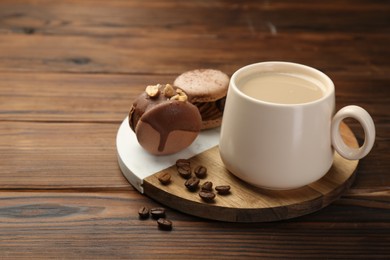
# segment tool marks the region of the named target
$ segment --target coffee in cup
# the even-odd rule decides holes
[[[282,104],[295,104],[311,102],[320,98],[324,95],[320,82],[312,78],[306,77],[304,75],[273,72],[266,72],[262,73],[256,73],[240,80],[239,85],[240,90],[245,94],[259,100],[267,102]]]

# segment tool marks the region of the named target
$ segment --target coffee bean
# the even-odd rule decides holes
[[[149,209],[147,207],[143,206],[139,209],[138,214],[140,215],[138,216],[142,219],[146,219],[149,218]]]
[[[220,186],[216,186],[215,189],[216,191],[217,189],[218,194],[222,195],[226,195],[226,194],[230,193],[230,186],[228,185],[218,185]]]
[[[207,168],[201,165],[199,166],[197,166],[194,170],[194,174],[199,178],[205,178],[207,174]]]
[[[160,218],[157,220],[158,226],[161,230],[165,230],[167,231],[172,230],[172,221],[169,220],[164,218]]]
[[[209,181],[207,181],[201,185],[201,190],[210,191],[212,191],[213,187],[212,189],[213,183]]]
[[[193,191],[194,191],[198,188],[200,180],[196,177],[194,177],[196,176],[192,177],[185,182],[185,186],[186,186],[188,190]]]
[[[165,216],[165,209],[163,208],[153,208],[150,210],[150,214],[151,214],[153,219],[155,219],[164,218]]]
[[[202,199],[203,200],[207,202],[210,202],[214,200],[215,196],[216,196],[214,192],[202,190],[202,191],[199,192],[199,195]]]
[[[179,167],[186,166],[190,167],[190,160],[188,159],[179,159],[176,161],[176,165],[179,169]]]
[[[159,174],[158,179],[159,180],[161,184],[165,185],[170,183],[171,179],[171,177],[170,173],[166,172],[162,172],[164,173]]]
[[[190,166],[181,166],[177,168],[177,170],[181,177],[186,178],[184,179],[189,179],[191,176],[192,175]]]

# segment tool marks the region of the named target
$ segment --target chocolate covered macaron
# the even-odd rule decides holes
[[[138,141],[141,146],[150,153],[156,155],[165,155],[178,152],[186,148],[193,142],[200,132],[202,125],[201,116],[197,107],[190,103],[186,93],[180,89],[169,84],[159,84],[147,86],[144,92],[137,97],[132,106],[129,115],[129,124],[131,128],[135,133]]]
[[[210,69],[199,69],[185,72],[177,77],[174,82],[174,86],[175,86],[183,90],[188,96],[188,100],[198,108],[202,118],[202,129],[207,129],[217,127],[221,125],[226,96],[230,79],[226,74],[218,70]]]

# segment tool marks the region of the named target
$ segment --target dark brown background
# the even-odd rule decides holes
[[[390,1],[351,0],[347,1],[157,1],[96,0],[92,1],[62,0],[0,0],[0,258],[102,258],[232,258],[263,257],[290,258],[390,258],[390,253],[390,110]],[[143,205],[151,207],[159,204],[140,194],[122,176],[117,164],[115,143],[116,131],[129,110],[132,100],[147,84],[172,82],[177,75],[187,70],[198,68],[220,69],[230,75],[240,67],[251,63],[269,60],[279,60],[303,63],[320,69],[334,80],[336,87],[337,109],[349,104],[361,105],[374,117],[377,133],[376,143],[371,153],[359,163],[356,182],[347,193],[327,208],[306,216],[282,222],[245,224],[217,222],[198,218],[168,209],[168,215],[174,222],[174,230],[170,232],[159,231],[152,220],[138,220],[137,209]],[[357,123],[350,120],[350,124],[361,143],[364,135]]]

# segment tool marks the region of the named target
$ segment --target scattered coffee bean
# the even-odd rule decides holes
[[[192,177],[185,182],[185,186],[186,186],[188,190],[193,191],[194,191],[198,188],[200,180],[196,177],[194,177],[196,176]]]
[[[207,168],[201,165],[199,166],[197,166],[194,170],[194,174],[199,178],[205,178],[207,174]]]
[[[161,230],[165,230],[167,231],[172,230],[172,222],[169,220],[164,218],[160,218],[157,220],[158,226]]]
[[[203,190],[199,192],[199,196],[206,202],[210,202],[214,200],[215,196],[216,196],[214,192]]]
[[[212,191],[213,187],[212,189],[213,183],[209,181],[207,181],[201,185],[201,190],[208,191]]]
[[[176,161],[176,165],[179,169],[179,167],[186,166],[190,167],[190,160],[188,159],[179,159]]]
[[[147,207],[143,206],[139,209],[138,214],[140,215],[138,216],[142,219],[146,219],[149,218],[149,209]]]
[[[230,193],[230,186],[228,185],[219,185],[221,186],[217,186],[216,185],[215,190],[217,190],[218,194],[222,195],[226,195],[226,194]]]
[[[147,207],[143,206],[139,209],[138,213],[140,218],[141,219],[145,219],[149,218],[150,213],[151,214],[153,219],[157,220],[158,226],[159,229],[168,231],[172,230],[172,221],[165,218],[165,209],[161,207],[159,207],[153,208],[149,210]]]
[[[161,184],[165,185],[170,183],[171,179],[171,177],[170,173],[166,172],[162,172],[164,173],[159,174],[158,179],[159,180]]]
[[[155,219],[164,218],[165,216],[165,209],[163,208],[153,208],[150,210],[150,214],[151,214],[153,219]]]
[[[177,170],[181,177],[186,178],[184,179],[189,179],[191,176],[192,175],[190,166],[181,166],[177,168]]]

